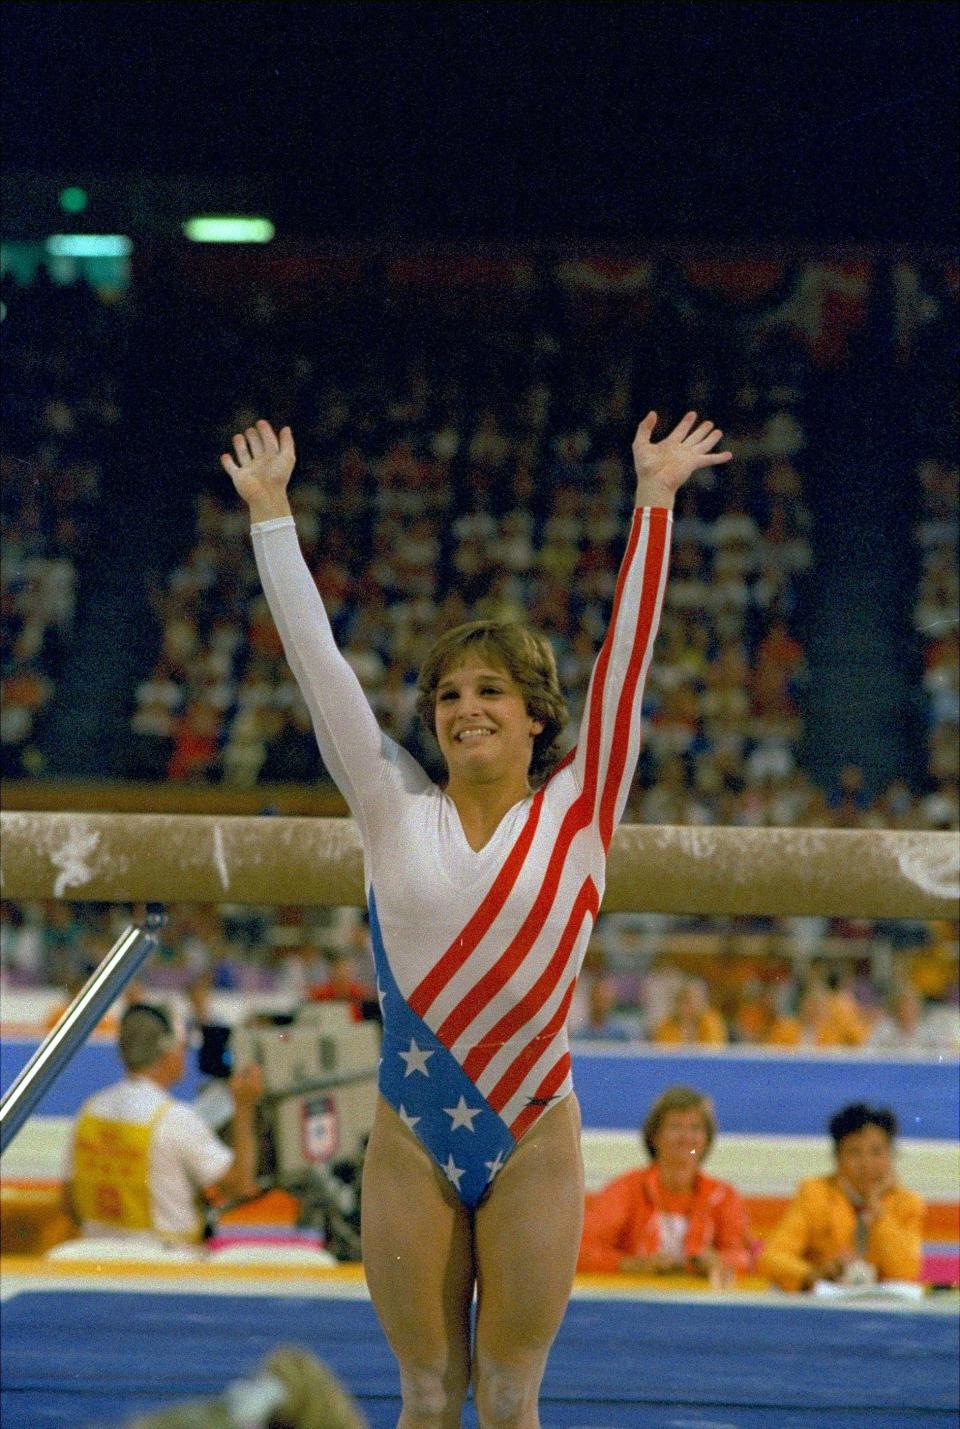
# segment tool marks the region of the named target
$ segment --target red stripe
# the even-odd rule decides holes
[[[539,1099],[545,1099],[552,1096],[568,1075],[571,1063],[570,1054],[568,1050],[547,1074],[536,1090],[534,1096]],[[532,1124],[547,1108],[543,1106],[528,1105],[515,1119],[510,1128],[511,1133],[517,1141]]]
[[[421,1019],[445,986],[467,960],[499,914],[517,879],[536,831],[544,800],[544,787],[536,794],[522,830],[487,894],[462,931],[414,991],[408,1003]]]
[[[484,1069],[504,1044],[529,1022],[544,1005],[556,987],[587,912],[595,918],[599,905],[599,897],[593,880],[588,877],[580,889],[557,947],[550,960],[536,981],[521,999],[498,1021],[472,1050],[462,1064],[467,1076],[476,1084]]]
[[[587,744],[582,792],[566,812],[537,897],[513,942],[456,1006],[437,1030],[437,1036],[449,1048],[511,977],[537,938],[553,904],[567,854],[575,834],[589,824],[594,812],[605,684],[617,621],[626,583],[626,572],[634,556],[641,532],[641,515],[637,512],[632,523],[625,555],[616,587],[611,623],[594,668],[587,725]],[[457,967],[462,966],[475,944],[458,960]],[[439,986],[426,1005],[431,1003],[439,991]],[[420,1010],[410,999],[415,1011]]]
[[[591,694],[582,793],[565,815],[539,894],[513,943],[487,973],[475,984],[438,1029],[438,1036],[449,1047],[512,976],[539,934],[552,905],[570,843],[578,831],[590,822],[595,804],[605,682],[628,569],[634,557],[642,525],[642,514],[637,512],[633,520],[617,584],[611,625],[596,663]],[[453,976],[464,966],[500,911],[519,874],[533,831],[511,852],[509,877],[499,877],[490,892],[465,929],[414,992],[409,1005],[422,1017]],[[501,874],[509,874],[506,864]]]
[[[588,819],[593,816],[593,805],[600,755],[599,747],[602,730],[602,697],[629,569],[634,559],[642,528],[642,515],[638,510],[634,516],[628,536],[627,546],[616,584],[610,623],[594,669],[591,693],[591,703],[587,725],[587,747],[584,764],[583,793],[589,796],[590,808]]]
[[[499,1113],[516,1092],[526,1076],[566,1021],[576,981],[576,976],[570,980],[559,1006],[543,1030],[528,1042],[488,1095],[486,1101]]]
[[[604,850],[608,850],[612,835],[614,809],[625,766],[637,684],[651,640],[655,637],[654,622],[667,542],[668,514],[665,509],[655,508],[650,513],[649,534],[636,632],[617,710],[611,743],[611,752],[601,798],[599,826]]]
[[[539,936],[554,901],[568,850],[575,834],[589,822],[589,805],[582,793],[566,814],[538,894],[518,933],[503,953],[473,985],[436,1030],[439,1038],[449,1049],[514,974]]]

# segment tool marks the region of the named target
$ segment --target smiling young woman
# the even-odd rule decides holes
[[[730,460],[713,425],[690,412],[661,442],[653,443],[654,412],[639,425],[633,445],[637,495],[607,632],[594,666],[576,746],[561,760],[556,742],[567,716],[549,642],[522,625],[472,621],[440,637],[427,659],[418,681],[420,714],[436,735],[448,769],[443,788],[379,728],[351,667],[337,649],[326,612],[300,551],[286,491],[296,458],[292,434],[261,421],[236,436],[221,461],[250,510],[255,557],[288,661],[308,704],[323,758],[349,805],[363,837],[370,923],[384,1023],[378,1102],[364,1166],[362,1205],[363,1260],[373,1303],[401,1369],[402,1429],[455,1429],[471,1382],[481,1427],[536,1429],[539,1386],[572,1286],[584,1212],[579,1109],[573,1092],[566,1022],[573,990],[603,892],[607,848],[625,806],[639,751],[641,699],[666,585],[674,494],[694,470]],[[477,1291],[477,1314],[471,1336],[471,1303]]]

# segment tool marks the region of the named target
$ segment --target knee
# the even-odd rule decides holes
[[[477,1367],[475,1390],[477,1409],[481,1425],[493,1429],[506,1429],[519,1422],[528,1406],[531,1394],[536,1392],[538,1376],[531,1368],[520,1363],[484,1360]]]
[[[401,1390],[403,1407],[406,1413],[419,1419],[441,1421],[453,1411],[459,1411],[466,1392],[465,1384],[458,1400],[456,1389],[442,1370],[422,1363],[401,1362],[400,1367]]]

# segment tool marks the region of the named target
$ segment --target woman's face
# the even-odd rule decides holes
[[[890,1139],[882,1128],[873,1124],[868,1124],[860,1130],[849,1134],[842,1139],[836,1151],[837,1170],[839,1175],[859,1195],[865,1197],[880,1186],[887,1184],[893,1177],[893,1148]]]
[[[528,713],[522,690],[506,671],[481,657],[469,657],[445,671],[437,686],[434,709],[437,740],[451,776],[481,783],[518,775],[526,778],[532,754],[534,737],[545,727]]]
[[[674,1167],[685,1165],[698,1167],[706,1152],[709,1140],[707,1126],[702,1112],[696,1108],[684,1110],[673,1110],[666,1113],[653,1139],[655,1161]]]

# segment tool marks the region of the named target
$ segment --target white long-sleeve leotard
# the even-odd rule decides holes
[[[672,516],[662,507],[635,510],[614,596],[610,626],[592,672],[577,744],[541,788],[510,809],[481,851],[470,849],[453,802],[408,753],[381,731],[352,668],[338,651],[324,606],[301,553],[292,517],[260,523],[251,528],[258,571],[289,662],[310,710],[321,754],[360,828],[371,929],[384,1027],[379,1089],[436,1160],[468,1206],[475,1206],[517,1142],[545,1109],[572,1091],[566,1019],[580,965],[602,897],[609,840],[625,806],[640,747],[642,693],[660,615],[667,575]]]

